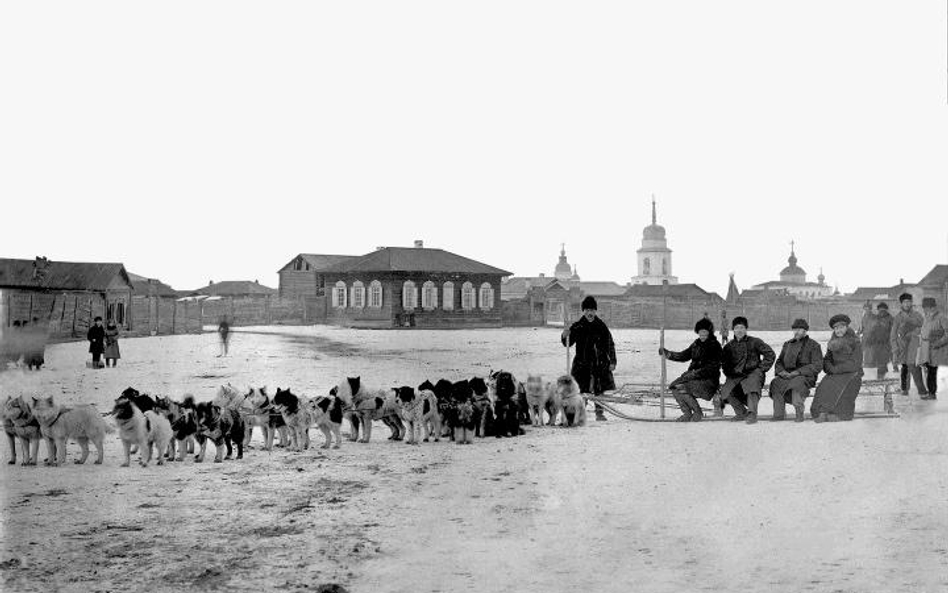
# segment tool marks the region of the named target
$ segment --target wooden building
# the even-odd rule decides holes
[[[122,263],[87,263],[51,261],[45,258],[37,258],[33,260],[0,259],[0,331],[13,325],[16,321],[33,323],[34,318],[47,326],[52,336],[72,336],[83,335],[97,315],[114,322],[121,328],[127,330],[134,326],[130,311],[133,286]]]
[[[347,255],[313,254],[300,253],[278,271],[279,277],[279,297],[284,298],[311,298],[319,296],[324,296],[326,287],[324,271],[334,265],[357,258],[359,256]]]
[[[422,241],[415,241],[415,247],[384,247],[363,256],[345,260],[321,271],[329,296],[327,303],[327,323],[351,327],[374,328],[409,327],[429,328],[498,327],[502,325],[500,287],[502,278],[512,273],[441,249],[424,248]]]

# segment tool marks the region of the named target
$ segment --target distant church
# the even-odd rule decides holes
[[[780,280],[767,282],[753,286],[750,291],[782,291],[802,299],[816,299],[830,297],[836,293],[835,289],[825,283],[825,277],[821,271],[817,278],[818,282],[807,282],[807,273],[798,264],[798,260],[795,254],[795,244],[791,241],[791,253],[788,259],[788,265],[780,273]]]
[[[672,274],[672,250],[667,246],[666,231],[664,227],[657,224],[657,216],[656,203],[653,195],[652,204],[652,224],[643,229],[642,245],[637,251],[638,275],[632,278],[632,284],[662,285],[666,283],[672,285],[678,284],[678,278]]]

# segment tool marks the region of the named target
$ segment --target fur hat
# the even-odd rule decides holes
[[[591,310],[598,310],[596,299],[590,295],[591,296],[586,296],[583,300],[581,304],[581,309],[584,310],[590,309]]]
[[[909,293],[904,293],[900,295],[899,300],[900,303],[907,300],[910,301],[914,301],[913,296]]]
[[[746,328],[749,328],[749,324],[747,318],[743,316],[738,316],[732,319],[732,329],[738,325],[742,325]]]
[[[796,329],[800,328],[809,331],[809,323],[804,319],[800,318],[795,320],[792,324],[791,329]]]
[[[924,297],[922,300],[922,308],[936,308],[937,304],[936,299],[932,297]]]
[[[880,302],[877,306],[877,310],[883,310],[883,309],[888,311],[889,307],[886,302]]]
[[[694,330],[696,334],[701,330],[706,330],[713,335],[714,331],[714,326],[712,320],[705,318],[697,320]]]
[[[847,315],[843,314],[838,314],[831,317],[829,324],[830,328],[834,328],[838,323],[844,323],[848,326],[851,322],[851,319]]]

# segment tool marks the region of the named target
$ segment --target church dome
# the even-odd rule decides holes
[[[554,277],[563,280],[569,279],[573,274],[572,266],[568,263],[565,251],[565,244],[562,245],[559,260],[554,270]]]
[[[665,241],[666,237],[666,232],[665,228],[657,223],[657,213],[655,200],[653,195],[652,206],[652,224],[643,229],[643,240],[648,241]]]
[[[665,240],[666,236],[666,231],[664,227],[656,224],[652,224],[643,229],[643,239],[648,240]]]
[[[796,283],[805,283],[806,273],[802,268],[797,265],[798,260],[793,249],[792,248],[788,261],[789,265],[780,272],[781,281]]]

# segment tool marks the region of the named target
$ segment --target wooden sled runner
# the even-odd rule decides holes
[[[660,408],[663,404],[661,396],[661,384],[638,384],[626,383],[616,390],[600,396],[588,396],[588,400],[601,406],[607,413],[622,419],[638,422],[677,422],[676,418],[665,418],[652,416],[656,408]],[[853,419],[896,419],[901,416],[895,412],[893,394],[899,390],[899,379],[885,379],[881,380],[863,380],[859,396],[865,402],[869,398],[882,397],[883,411],[856,411]],[[706,413],[703,421],[730,421],[733,417],[713,416],[713,408],[703,408]],[[760,414],[758,420],[769,420],[773,416]],[[762,397],[768,397],[768,386],[764,386]],[[787,421],[793,421],[793,414],[787,416]],[[625,404],[621,409],[617,406]]]

